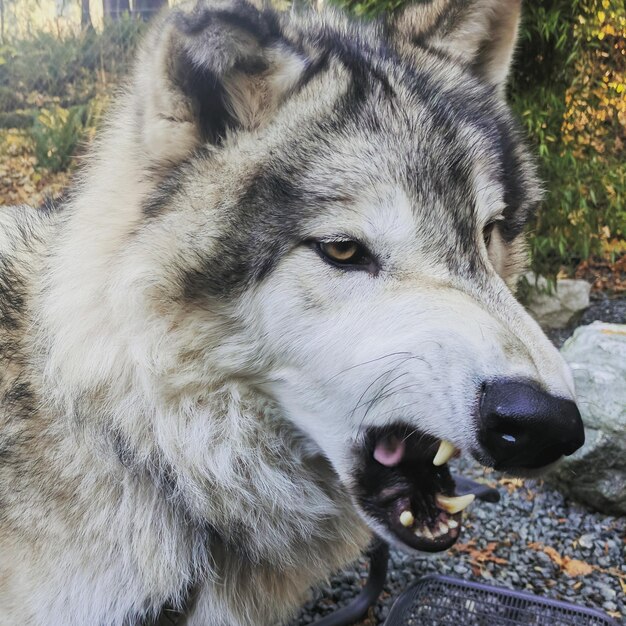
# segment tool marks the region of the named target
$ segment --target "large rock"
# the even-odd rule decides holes
[[[575,279],[559,279],[556,283],[556,289],[551,293],[547,280],[543,277],[536,278],[533,274],[526,277],[531,286],[531,290],[528,298],[527,307],[532,316],[537,320],[542,327],[554,329],[563,328],[568,325],[573,318],[589,306],[591,285],[587,281]]]
[[[558,483],[563,490],[574,498],[604,512],[616,514],[626,514],[626,325],[597,322],[578,328],[560,351],[571,367],[575,381],[579,407],[585,424],[586,438],[585,445],[573,455],[564,459],[547,479]]]

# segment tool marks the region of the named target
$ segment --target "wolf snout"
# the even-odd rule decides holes
[[[484,385],[479,406],[479,439],[484,451],[491,457],[493,468],[512,471],[541,468],[554,462],[562,456],[571,454],[583,445],[585,437],[582,420],[576,403],[571,400],[553,396],[529,382],[509,380],[495,380]]]

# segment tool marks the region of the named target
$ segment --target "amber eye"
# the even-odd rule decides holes
[[[483,237],[486,247],[489,247],[491,240],[493,231],[495,226],[495,222],[491,222],[485,226],[483,230]]]
[[[320,242],[319,246],[321,251],[325,256],[334,261],[340,263],[349,263],[356,260],[360,251],[360,245],[353,241],[334,241],[330,242]]]
[[[365,270],[375,274],[378,270],[378,266],[369,251],[361,244],[353,240],[336,240],[334,241],[314,241],[310,242],[324,260],[337,267],[349,270]]]

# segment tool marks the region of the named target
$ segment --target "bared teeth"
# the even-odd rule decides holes
[[[449,532],[449,528],[445,523],[441,522],[439,522],[438,525],[438,531],[440,535],[446,534]]]
[[[446,463],[453,457],[457,450],[454,445],[450,442],[446,440],[441,440],[438,450],[433,460],[433,465],[438,466],[444,465]]]
[[[400,518],[400,523],[405,527],[411,527],[414,523],[414,517],[411,511],[407,510],[406,510],[401,513],[399,520]]]
[[[414,534],[431,540],[434,539],[434,535],[426,525],[425,525],[420,528],[421,529],[416,530]]]
[[[472,503],[475,497],[472,493],[464,495],[451,497],[438,494],[435,497],[436,502],[439,507],[450,514],[454,514],[463,510]]]
[[[456,520],[450,519],[449,521],[448,519],[448,524],[447,524],[450,529],[454,529],[458,527],[458,523]]]

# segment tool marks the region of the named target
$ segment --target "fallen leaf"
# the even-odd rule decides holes
[[[589,564],[583,561],[575,559],[568,559],[566,556],[563,569],[565,573],[571,577],[586,575],[593,571],[593,567]]]
[[[561,556],[558,551],[550,546],[546,546],[537,542],[530,542],[528,545],[529,548],[537,551],[541,551],[548,555],[555,564],[562,569],[564,573],[571,577],[586,575],[599,568],[593,566],[583,561],[565,556]]]
[[[542,549],[543,552],[549,556],[552,561],[556,563],[559,567],[563,567],[564,560],[558,552],[553,548],[549,546],[544,546]]]

